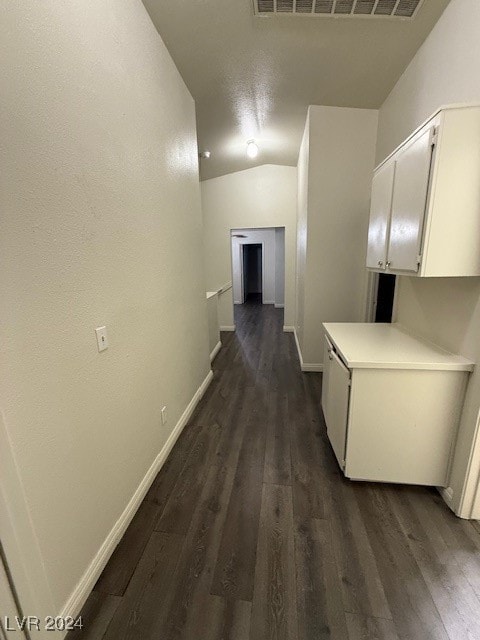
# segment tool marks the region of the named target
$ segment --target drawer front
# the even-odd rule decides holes
[[[345,452],[348,422],[349,403],[350,395],[350,371],[339,358],[333,350],[327,354],[328,367],[328,385],[326,402],[327,408],[326,416],[327,432],[330,442],[340,465],[343,470],[345,462]]]

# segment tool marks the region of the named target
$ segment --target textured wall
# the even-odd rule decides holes
[[[440,106],[453,103],[480,102],[480,75],[477,71],[480,58],[480,39],[478,35],[480,20],[480,3],[476,0],[451,0],[444,13],[391,92],[380,109],[378,138],[376,158],[378,164],[418,126]]]
[[[54,601],[58,610],[62,607],[162,447],[175,424],[210,369],[201,235],[202,229],[198,175],[194,104],[168,53],[139,0],[24,0],[3,4],[1,27],[2,58],[1,77],[2,158],[0,292],[2,301],[1,378],[2,409]],[[94,328],[106,324],[111,347],[100,355],[97,351]],[[168,424],[161,427],[160,409],[168,405]]]
[[[299,287],[299,296],[304,291],[303,312],[300,302],[297,324],[304,328],[297,332],[304,362],[311,364],[321,364],[323,359],[323,321],[356,322],[364,320],[366,273],[365,263],[371,181],[374,159],[378,112],[374,110],[333,107],[309,106],[308,151],[305,139],[302,145],[299,168],[299,188],[300,200],[298,224],[298,256],[299,274],[303,274],[303,281]]]
[[[207,290],[217,290],[232,279],[232,270],[230,240],[230,229],[285,226],[285,324],[293,325],[295,298],[295,265],[297,168],[275,165],[264,165],[250,169],[203,181],[201,185],[204,226],[204,238]],[[219,302],[220,325],[233,325],[233,305],[232,290],[221,296]]]
[[[425,119],[440,106],[448,103],[480,102],[480,75],[478,71],[480,64],[480,3],[476,0],[452,0],[437,24],[396,85],[380,110],[377,152],[377,160],[382,159]],[[398,319],[416,332],[446,348],[480,362],[480,278],[447,278],[427,280],[401,277],[398,288]],[[469,386],[455,454],[450,482],[453,490],[453,507],[464,516],[470,516],[473,497],[480,471],[480,441],[473,447],[479,424],[480,370],[477,365]],[[471,464],[471,482],[466,484],[467,472]],[[480,510],[473,514],[480,519]]]

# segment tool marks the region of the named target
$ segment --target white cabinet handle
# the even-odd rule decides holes
[[[379,260],[378,262],[378,266],[381,267],[383,267],[383,261]]]
[[[392,263],[391,261],[387,261],[386,263],[386,267],[388,268],[390,267]]]

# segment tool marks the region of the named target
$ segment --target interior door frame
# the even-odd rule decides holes
[[[12,446],[3,416],[0,413],[0,465],[2,481],[0,485],[0,538],[2,542],[3,555],[8,566],[9,579],[13,582],[17,605],[23,615],[33,615],[43,618],[49,615],[55,616],[59,613],[56,608],[36,534],[34,529]],[[35,633],[35,637],[47,639],[51,634],[43,628]],[[21,636],[17,631],[17,636],[20,640]]]
[[[365,308],[364,316],[365,322],[370,323],[375,322],[376,309],[378,292],[379,274],[376,272],[368,271],[366,279]]]
[[[23,618],[18,603],[17,597],[14,593],[8,574],[8,570],[5,566],[2,553],[0,553],[0,601],[2,605],[1,611],[0,628],[0,638],[8,640],[16,638],[18,640],[25,640],[29,637],[25,633],[16,627],[16,617]],[[6,617],[9,621],[8,628],[6,625]]]
[[[367,276],[366,283],[364,321],[368,323],[374,323],[375,321],[378,295],[379,279],[380,272],[369,271]],[[395,282],[391,322],[395,323],[397,320],[398,296],[399,282],[398,274],[388,274],[391,275],[397,275]]]
[[[240,296],[241,304],[245,304],[245,298],[244,275],[244,258],[245,260],[244,251],[244,244],[239,242],[238,248],[239,250],[240,277]],[[232,282],[233,280],[233,273],[232,275]]]
[[[457,515],[463,518],[476,519],[480,519],[480,411],[477,415],[476,427],[464,484]]]

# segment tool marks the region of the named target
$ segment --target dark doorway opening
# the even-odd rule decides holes
[[[243,244],[243,277],[244,301],[257,302],[262,303],[263,293],[262,252],[262,244]]]
[[[378,279],[378,283],[377,300],[375,314],[375,323],[392,323],[393,306],[395,289],[396,276],[391,274],[379,274]]]

